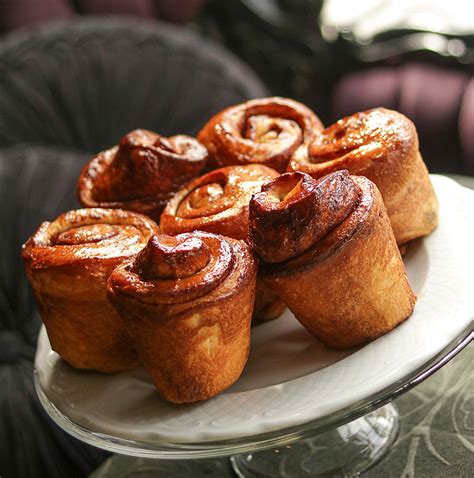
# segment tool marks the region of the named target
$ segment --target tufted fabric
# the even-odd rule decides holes
[[[185,30],[155,22],[94,19],[42,29],[30,34],[14,34],[0,45],[0,147],[24,142],[66,146],[97,152],[115,143],[119,137],[134,128],[143,127],[168,135],[175,133],[195,134],[210,116],[225,106],[238,102],[245,98],[264,95],[265,91],[258,79],[246,66],[220,48],[211,45]]]
[[[82,476],[93,470],[107,454],[81,444],[61,431],[47,416],[36,397],[33,381],[33,363],[36,336],[40,322],[20,257],[21,245],[42,220],[53,218],[65,209],[77,206],[74,189],[76,176],[87,155],[58,148],[45,148],[14,147],[0,149],[0,241],[1,259],[0,290],[0,419],[0,474],[1,478]]]
[[[20,257],[21,245],[44,220],[54,219],[59,213],[78,206],[75,195],[75,183],[80,170],[92,153],[112,145],[127,131],[141,126],[164,133],[195,133],[213,113],[231,104],[267,94],[265,88],[249,69],[229,54],[178,28],[155,23],[114,19],[110,20],[84,20],[13,35],[0,44],[0,205],[0,474],[2,478],[82,477],[91,472],[108,454],[83,444],[65,434],[46,416],[34,392],[33,363],[36,338],[40,322]]]

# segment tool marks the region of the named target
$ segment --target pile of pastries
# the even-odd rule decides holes
[[[77,193],[83,209],[65,212],[52,222],[44,222],[22,248],[26,269],[53,349],[73,367],[114,373],[144,365],[162,398],[175,403],[188,403],[211,398],[233,384],[242,373],[249,354],[251,321],[274,320],[288,307],[309,332],[330,347],[347,348],[360,345],[393,329],[411,315],[416,299],[408,281],[401,254],[408,242],[431,233],[438,223],[438,203],[420,152],[414,124],[400,113],[380,108],[350,115],[325,129],[313,110],[293,100],[277,97],[253,100],[228,108],[211,118],[195,138],[179,135],[167,138],[146,130],[134,130],[122,138],[118,145],[93,157],[79,175]]]

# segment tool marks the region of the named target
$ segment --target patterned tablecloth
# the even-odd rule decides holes
[[[387,456],[363,475],[372,478],[385,476],[409,478],[416,477],[474,477],[474,347],[472,343],[449,363],[424,382],[394,401],[400,413],[400,432],[397,440]]]

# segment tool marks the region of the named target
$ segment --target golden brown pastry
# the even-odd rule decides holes
[[[162,233],[174,235],[195,230],[202,230],[238,239],[247,240],[248,232],[248,206],[252,194],[260,191],[261,185],[280,175],[275,170],[259,164],[252,164],[243,166],[229,166],[212,171],[190,182],[174,195],[165,208],[161,216],[160,225]],[[265,287],[261,281],[257,280],[257,301],[255,306],[254,315],[258,320],[269,320],[279,317],[286,307],[274,292]]]
[[[376,108],[344,118],[324,130],[311,141],[296,151],[288,166],[288,171],[301,171],[309,174],[315,178],[320,178],[333,171],[347,169],[352,174],[365,176],[376,184],[382,195],[394,232],[398,245],[428,234],[438,225],[438,202],[425,165],[419,151],[418,138],[415,126],[408,118],[397,112],[381,108]]]
[[[234,383],[239,377],[247,360],[249,350],[251,317],[255,294],[256,263],[248,246],[242,241],[200,231],[174,236],[158,235],[151,238],[146,247],[137,257],[124,263],[113,272],[108,281],[108,295],[127,324],[133,338],[142,363],[151,376],[158,391],[166,400],[176,403],[186,403],[207,399],[216,395]]]
[[[301,323],[313,334],[329,346],[343,348],[355,346],[375,338],[391,330],[411,315],[415,302],[415,297],[410,287],[380,193],[374,184],[365,177],[350,176],[347,171],[338,171],[317,181],[302,172],[287,173],[264,185],[261,192],[254,195],[250,203],[249,220],[249,242],[262,261],[259,273],[267,285],[276,291]]]
[[[135,368],[139,364],[137,356],[121,318],[107,298],[106,281],[111,272],[125,259],[138,253],[153,234],[158,232],[158,226],[147,217],[127,211],[91,208],[66,212],[52,222],[43,222],[37,231],[24,245],[23,254],[28,277],[53,349],[65,360],[76,368],[93,369],[105,372],[115,372]]]
[[[179,135],[167,138],[147,130],[134,130],[123,137],[117,146],[96,155],[83,169],[79,178],[77,187],[79,202],[86,207],[122,208],[145,214],[158,221],[164,206],[173,193],[189,180],[199,175],[206,163],[207,151],[205,147],[192,137]]]
[[[248,233],[248,207],[250,199],[254,193],[259,192],[263,184],[279,176],[278,172],[268,167],[256,164],[252,164],[244,166],[231,166],[214,170],[191,181],[178,191],[168,202],[160,218],[160,228],[163,233],[172,235],[195,230],[202,230],[239,239],[246,240]]]
[[[211,167],[218,167],[230,165],[243,165],[251,163],[256,163],[268,166],[280,172],[284,172],[291,157],[298,146],[314,137],[317,132],[323,129],[321,122],[315,114],[303,104],[287,98],[273,97],[252,100],[225,109],[211,118],[198,135],[199,141],[205,145],[209,152],[209,163]]]

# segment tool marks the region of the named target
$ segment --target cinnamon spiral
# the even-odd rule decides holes
[[[257,254],[266,262],[273,263],[285,261],[305,251],[328,234],[333,229],[344,221],[352,212],[359,203],[360,190],[350,178],[347,171],[341,171],[328,176],[317,182],[306,174],[297,172],[292,174],[286,173],[273,181],[263,186],[261,192],[254,195],[250,204],[250,215],[249,240]]]
[[[309,142],[296,150],[288,166],[288,171],[301,171],[309,174],[315,178],[320,178],[333,171],[347,169],[352,174],[365,176],[374,182],[381,191],[398,245],[431,232],[437,226],[438,203],[426,167],[419,152],[417,132],[412,122],[402,114],[381,108],[376,108],[344,118],[322,131]]]
[[[78,181],[78,198],[83,206],[90,207],[121,208],[143,213],[157,220],[163,208],[174,191],[199,174],[206,164],[207,149],[195,139],[189,136],[179,135],[167,138],[147,130],[135,130],[124,136],[116,147],[100,153],[91,160],[83,169]]]
[[[232,384],[240,375],[247,359],[250,337],[250,325],[255,294],[256,264],[249,248],[244,242],[200,231],[173,236],[160,235],[153,236],[140,254],[118,267],[111,275],[108,281],[108,292],[110,298],[122,316],[132,336],[143,365],[151,375],[157,389],[164,398],[175,403],[194,402],[212,397]]]
[[[292,155],[298,146],[314,137],[316,133],[323,128],[319,119],[310,109],[298,102],[286,98],[273,97],[253,100],[230,107],[215,115],[203,128],[198,135],[198,139],[206,146],[209,152],[209,162],[212,167],[256,163],[268,166],[280,172],[284,172]]]
[[[195,230],[203,230],[239,239],[247,240],[248,228],[249,203],[253,194],[259,191],[262,185],[278,176],[276,171],[263,165],[251,164],[244,166],[229,166],[212,171],[192,181],[177,193],[169,202],[162,214],[160,222],[160,226],[163,233],[174,234]],[[280,316],[286,307],[274,292],[269,289],[257,278],[257,293],[254,316],[257,320],[271,320]]]
[[[230,166],[212,171],[192,181],[174,195],[168,203],[161,216],[160,225],[163,233],[174,235],[180,233],[195,230],[202,230],[216,233],[239,239],[246,239],[248,231],[248,204],[253,194],[260,190],[262,184],[269,181],[278,176],[277,172],[265,166],[252,164],[244,166]]]
[[[308,330],[327,344],[336,347],[349,347],[363,343],[387,332],[412,314],[415,298],[410,287],[381,196],[374,184],[367,178],[349,175],[347,171],[337,171],[317,181],[302,172],[287,173],[267,184],[251,199],[249,221],[249,243],[261,259],[260,274],[265,283],[276,292]]]
[[[134,297],[146,302],[150,301],[154,304],[180,304],[184,302],[190,302],[210,292],[224,281],[234,266],[235,254],[230,243],[220,236],[198,232],[194,234],[190,233],[173,236],[160,235],[152,237],[147,245],[138,255],[132,264],[115,273],[113,279],[114,287],[133,290]]]
[[[44,222],[24,246],[23,255],[29,280],[32,287],[53,348],[65,361],[78,368],[89,368],[107,372],[112,372],[129,369],[138,365],[138,359],[122,322],[107,298],[106,281],[111,272],[125,259],[138,253],[154,233],[158,232],[158,227],[153,221],[141,215],[121,210],[91,208],[66,212],[52,222]]]

